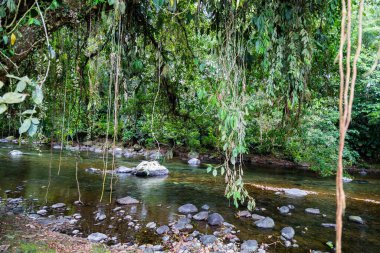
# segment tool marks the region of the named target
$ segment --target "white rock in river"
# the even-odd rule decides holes
[[[306,207],[305,212],[311,214],[317,214],[315,215],[320,214],[320,210],[315,208],[307,208]]]
[[[268,217],[265,217],[265,218],[254,222],[257,227],[262,228],[272,228],[276,225],[275,224],[272,218]]]
[[[134,204],[138,204],[139,202],[138,200],[133,198],[129,196],[126,197],[117,199],[116,202],[121,205],[127,205]]]
[[[13,150],[9,152],[9,155],[12,156],[19,156],[23,155],[23,152],[22,152],[18,150]]]
[[[127,173],[131,173],[135,170],[133,168],[129,168],[124,166],[120,166],[114,171],[119,174]]]
[[[353,179],[347,177],[343,177],[342,180],[344,183],[349,183],[353,181]]]
[[[149,177],[160,176],[164,176],[169,174],[169,170],[165,167],[161,165],[156,161],[152,161],[150,162],[146,161],[142,161],[136,168],[136,176]]]
[[[284,189],[285,195],[292,197],[303,197],[308,195],[308,193],[306,191],[295,188],[290,188],[292,189]]]
[[[192,166],[197,166],[201,164],[199,163],[201,163],[199,159],[195,158],[191,158],[188,162],[188,164]]]
[[[359,216],[349,216],[349,220],[360,224],[364,224],[364,220]]]
[[[90,242],[96,242],[94,243],[100,242],[107,239],[108,238],[107,235],[106,235],[102,233],[97,232],[95,233],[90,234],[87,238]]]
[[[54,204],[50,207],[54,209],[63,208],[66,206],[64,203],[58,203]]]

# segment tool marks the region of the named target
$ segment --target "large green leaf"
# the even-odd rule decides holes
[[[32,118],[31,120],[33,124],[34,124],[38,125],[40,122],[38,118]]]
[[[26,87],[27,83],[23,80],[20,80],[17,84],[15,92],[23,92]]]
[[[43,98],[43,93],[41,87],[38,85],[37,84],[35,91],[33,91],[32,96],[32,98],[35,104],[39,105],[42,104]]]
[[[7,109],[7,105],[5,104],[0,104],[0,114],[4,113]]]
[[[31,125],[31,120],[29,117],[27,120],[26,118],[20,127],[19,130],[19,134],[20,134],[24,133],[28,131]]]
[[[28,130],[28,135],[31,137],[33,137],[36,133],[38,129],[38,125],[36,124],[31,124],[29,129]]]
[[[27,95],[28,94],[23,94],[15,92],[7,92],[9,93],[5,93],[2,98],[3,102],[4,103],[11,104],[20,103],[24,101]]]

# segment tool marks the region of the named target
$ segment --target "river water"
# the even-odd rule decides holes
[[[67,214],[80,212],[83,217],[79,225],[84,237],[93,232],[102,232],[112,236],[116,236],[123,242],[136,240],[140,242],[154,242],[157,238],[150,234],[136,233],[129,229],[125,221],[111,220],[116,198],[131,196],[143,202],[136,207],[125,207],[126,212],[143,224],[154,221],[159,225],[164,225],[178,218],[177,209],[181,204],[192,203],[199,207],[207,203],[211,210],[220,213],[226,221],[235,225],[240,232],[238,236],[243,240],[254,239],[261,243],[269,243],[277,241],[282,227],[291,226],[296,230],[295,238],[300,247],[288,249],[278,243],[271,246],[268,252],[309,252],[310,249],[328,251],[327,241],[334,241],[335,235],[334,229],[321,227],[321,223],[335,223],[335,178],[322,178],[311,172],[304,170],[254,166],[250,165],[245,168],[245,183],[272,187],[297,188],[317,192],[317,195],[309,195],[303,198],[290,198],[284,195],[276,195],[275,191],[265,190],[251,186],[248,191],[256,198],[257,207],[267,209],[255,213],[272,217],[276,224],[273,230],[261,230],[255,226],[252,219],[235,218],[237,210],[223,197],[224,189],[223,178],[207,174],[205,167],[191,167],[184,161],[174,159],[163,163],[170,171],[169,176],[164,178],[140,178],[128,175],[115,177],[110,191],[110,174],[105,181],[105,189],[102,203],[98,203],[102,192],[102,176],[85,172],[86,168],[92,167],[102,169],[104,165],[103,155],[90,152],[75,153],[25,145],[21,147],[11,144],[0,144],[0,194],[5,197],[4,190],[14,190],[21,184],[24,188],[19,194],[27,198],[35,198],[41,206],[64,201],[70,209]],[[343,252],[380,252],[380,177],[357,176],[355,181],[345,184],[347,199],[346,216],[344,220],[343,245]],[[115,157],[116,165],[135,166],[141,161]],[[289,204],[296,206],[291,215],[285,216],[280,214],[277,207]],[[94,219],[94,213],[100,208],[106,213],[107,219],[99,224]],[[348,215],[358,215],[366,221],[363,225],[348,221]],[[202,222],[193,225],[204,233],[212,233],[212,229]],[[326,216],[306,214],[304,208],[318,208]],[[8,152],[13,149],[22,150],[25,154],[19,157],[9,157]],[[79,197],[79,192],[84,206],[77,206],[73,204]],[[107,163],[112,163],[111,155]]]

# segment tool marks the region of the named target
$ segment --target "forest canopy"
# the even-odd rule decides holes
[[[162,147],[169,149],[220,154],[227,158],[224,166],[212,168],[215,173],[225,173],[235,183],[229,187],[242,187],[239,180],[243,174],[239,160],[246,153],[272,155],[305,164],[323,175],[335,174],[339,139],[339,74],[337,60],[340,33],[341,11],[340,1],[295,1],[270,1],[224,0],[200,1],[159,0],[147,1],[128,0],[46,1],[2,0],[0,4],[1,39],[0,72],[0,130],[2,136],[19,136],[33,140],[50,140],[64,143],[109,138],[125,145],[138,144],[149,148]],[[348,132],[344,155],[345,166],[378,162],[380,158],[380,74],[378,61],[380,52],[380,3],[375,1],[366,1],[364,10],[362,51],[358,64],[358,74],[351,126]],[[354,25],[353,37],[358,36]]]

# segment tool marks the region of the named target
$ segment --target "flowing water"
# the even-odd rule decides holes
[[[181,204],[192,203],[199,207],[207,203],[212,210],[220,213],[226,221],[235,225],[240,232],[238,236],[242,239],[256,239],[259,243],[264,242],[269,243],[277,241],[282,227],[291,226],[296,230],[295,238],[300,247],[287,249],[279,244],[271,246],[269,252],[307,252],[311,249],[329,251],[326,241],[334,241],[335,235],[334,229],[321,227],[321,223],[335,223],[335,180],[331,178],[321,178],[311,172],[302,170],[267,167],[247,166],[245,173],[246,183],[275,187],[298,188],[317,192],[317,195],[309,195],[303,198],[290,198],[283,195],[276,195],[274,191],[264,190],[254,187],[249,187],[251,193],[256,199],[257,207],[267,209],[255,213],[273,218],[276,224],[273,230],[263,230],[256,228],[252,219],[239,219],[235,217],[236,209],[223,197],[224,186],[222,177],[213,177],[202,167],[189,167],[185,161],[177,160],[167,161],[163,163],[170,171],[169,176],[164,178],[140,178],[128,175],[115,177],[110,191],[110,174],[106,180],[103,202],[99,203],[102,187],[102,176],[85,172],[86,167],[104,168],[102,155],[89,152],[74,153],[67,151],[52,150],[24,145],[20,147],[10,144],[0,144],[0,194],[4,195],[5,190],[13,190],[20,185],[25,186],[20,194],[27,198],[38,199],[37,203],[42,206],[62,202],[66,203],[70,209],[67,214],[80,212],[83,217],[79,225],[85,236],[93,232],[102,232],[112,236],[116,236],[123,242],[134,240],[145,242],[158,239],[148,233],[135,233],[127,226],[126,221],[110,220],[111,216],[116,215],[111,211],[115,206],[115,198],[131,196],[143,202],[136,207],[123,207],[127,212],[144,224],[154,220],[159,225],[164,225],[178,218],[177,209]],[[380,252],[380,178],[356,176],[358,180],[344,185],[347,195],[347,204],[346,215],[360,215],[365,221],[365,225],[357,224],[344,219],[343,252]],[[276,207],[291,204],[296,207],[289,216],[280,215]],[[105,211],[108,219],[99,223],[94,220],[94,213],[100,208]],[[116,158],[116,165],[135,166],[140,161]],[[304,209],[309,207],[318,208],[326,216],[306,214]],[[83,206],[76,206],[72,203],[78,199],[78,185],[76,179],[76,163],[78,163],[77,177]],[[193,225],[203,232],[212,233],[211,229],[202,222]],[[8,152],[13,149],[22,150],[25,154],[19,157],[9,157]],[[363,200],[368,199],[378,203],[373,203]],[[113,199],[109,204],[110,193]],[[108,163],[112,162],[111,156]]]

